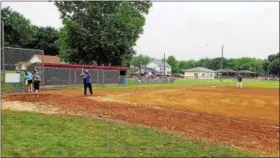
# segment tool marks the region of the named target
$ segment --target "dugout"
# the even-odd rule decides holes
[[[43,80],[43,84],[47,86],[52,85],[73,85],[82,84],[82,79],[79,75],[83,72],[83,69],[88,69],[90,74],[91,74],[91,80],[92,84],[121,84],[120,80],[126,75],[128,68],[129,67],[109,66],[102,66],[82,65],[74,64],[54,63],[36,63],[35,69],[39,70],[42,75]]]
[[[252,78],[256,76],[256,73],[252,71],[246,70],[240,70],[238,71],[237,72],[237,73],[244,77]]]
[[[235,77],[237,73],[238,72],[232,69],[220,69],[215,72],[219,73],[219,75],[221,75],[223,77]]]

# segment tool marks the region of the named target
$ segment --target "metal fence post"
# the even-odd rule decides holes
[[[97,86],[99,82],[98,83],[99,77],[99,70],[97,70]]]
[[[43,92],[45,87],[43,86],[45,86],[44,77],[45,79],[44,68],[44,51],[42,51],[42,64],[43,62],[42,67],[43,67],[42,70],[42,82]]]
[[[68,79],[69,85],[69,89],[71,89],[71,69],[69,67],[69,74]]]
[[[121,75],[119,70],[118,73],[119,71],[118,83],[119,87],[121,83],[120,84],[121,79]]]
[[[76,68],[74,68],[74,86],[76,86]]]
[[[104,82],[105,74],[104,70],[102,70],[102,84],[104,87]]]

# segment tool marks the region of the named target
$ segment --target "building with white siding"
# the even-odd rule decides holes
[[[193,68],[184,70],[184,78],[189,79],[214,79],[215,77],[216,71],[209,69],[201,67],[197,67]]]

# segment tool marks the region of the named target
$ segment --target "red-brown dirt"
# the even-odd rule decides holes
[[[93,97],[86,97],[82,96],[82,92],[76,91],[59,91],[45,92],[40,95],[40,98],[36,98],[29,94],[12,94],[3,96],[4,102],[14,101],[31,102],[38,102],[37,106],[52,106],[60,109],[61,113],[89,117],[98,115],[131,123],[153,127],[161,129],[180,132],[189,137],[195,137],[205,139],[219,143],[270,153],[277,154],[279,147],[279,102],[278,89],[247,88],[242,90],[231,88],[193,87],[183,88],[170,88],[123,90],[98,90]]]

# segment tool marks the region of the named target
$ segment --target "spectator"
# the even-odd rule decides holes
[[[24,77],[25,83],[27,87],[27,91],[30,92],[32,92],[32,87],[33,79],[33,75],[29,72],[25,71],[25,76]]]
[[[38,97],[39,97],[39,92],[40,86],[41,78],[39,74],[38,70],[34,70],[33,83],[34,81],[33,85],[34,83],[35,96]]]

